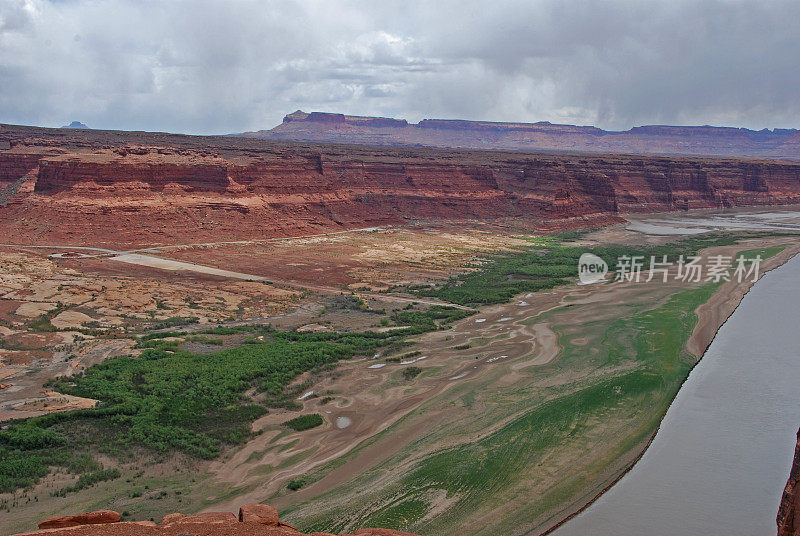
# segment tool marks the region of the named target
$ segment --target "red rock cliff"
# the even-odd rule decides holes
[[[85,131],[68,132],[16,127],[3,127],[9,149],[0,153],[0,176],[8,184],[36,170],[33,189],[5,192],[0,231],[17,242],[48,244],[58,243],[117,244],[183,243],[200,240],[261,238],[288,236],[425,219],[512,219],[542,229],[595,225],[618,220],[619,214],[701,208],[800,203],[800,163],[758,160],[672,158],[668,157],[557,155],[429,149],[405,149],[270,142],[234,138],[175,136],[156,134]]]
[[[796,447],[794,460],[786,486],[784,490],[777,517],[778,532],[778,536],[800,536],[800,429],[798,432],[798,442]]]

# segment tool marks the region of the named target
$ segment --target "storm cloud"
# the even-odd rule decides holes
[[[278,1],[0,0],[0,122],[57,126],[79,119],[93,127],[196,133],[221,133],[270,128],[295,109],[400,117],[415,121],[428,117],[507,121],[553,121],[623,129],[642,124],[713,124],[759,128],[800,128],[800,3],[792,1],[613,1],[593,2],[519,1],[473,2],[469,1],[397,2],[309,0],[300,2]]]

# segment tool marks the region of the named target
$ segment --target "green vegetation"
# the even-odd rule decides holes
[[[164,320],[158,322],[152,325],[151,329],[157,330],[166,329],[174,327],[183,326],[195,323],[198,321],[198,317],[171,317]]]
[[[759,255],[763,261],[783,251],[787,247],[784,245],[777,245],[769,247],[753,249],[739,252],[736,256],[737,259],[740,255],[747,259],[752,259]],[[734,261],[735,264],[735,258]]]
[[[81,485],[88,485],[101,475],[108,476],[88,453],[98,451],[117,456],[140,446],[160,452],[178,451],[201,458],[215,458],[228,445],[240,444],[250,437],[250,423],[273,407],[296,408],[296,389],[288,386],[302,372],[330,370],[340,360],[373,353],[377,348],[400,348],[407,344],[406,337],[439,327],[470,313],[457,309],[437,306],[428,311],[403,311],[403,321],[408,327],[387,333],[303,333],[274,331],[268,327],[248,326],[207,329],[206,334],[226,335],[248,331],[263,336],[263,341],[252,337],[241,346],[206,354],[196,354],[181,348],[179,341],[163,340],[169,337],[186,337],[187,333],[172,331],[153,333],[139,337],[137,345],[144,349],[138,357],[118,357],[88,368],[82,375],[53,379],[48,386],[60,392],[99,400],[95,408],[53,414],[21,421],[0,432],[0,493],[28,486],[49,473],[50,467],[59,466],[86,477]],[[293,419],[298,430],[320,425],[323,419],[317,414]],[[263,402],[255,405],[244,393],[252,389],[262,395]],[[216,345],[219,340],[190,336],[190,340]],[[172,319],[163,323],[162,329],[183,323],[185,319]]]
[[[38,427],[30,423],[23,422],[18,424],[12,424],[6,429],[0,432],[0,445],[11,448],[22,450],[27,450],[40,449],[62,445],[67,441],[63,436],[50,430]]]
[[[305,479],[301,478],[297,478],[295,479],[291,479],[288,483],[286,487],[292,491],[295,491],[300,489],[305,486],[306,482]]]
[[[402,372],[403,377],[407,382],[413,379],[421,373],[422,369],[418,367],[414,366],[410,366],[403,369]]]
[[[186,332],[170,331],[163,331],[159,332],[150,333],[140,336],[137,340],[140,345],[146,341],[169,338],[176,337],[182,337],[186,336]]]
[[[405,527],[425,516],[431,508],[425,501],[416,499],[406,500],[401,500],[396,503],[386,507],[377,512],[371,519],[375,524],[375,526],[386,527]]]
[[[399,325],[410,326],[404,330],[399,330],[393,333],[401,333],[409,335],[422,333],[440,328],[471,315],[475,311],[468,311],[451,307],[435,305],[423,311],[408,310],[397,312],[392,316],[392,320]]]
[[[258,326],[250,325],[243,326],[233,326],[231,327],[219,326],[205,330],[195,332],[198,333],[203,334],[220,335],[231,335],[239,333],[246,332],[256,331],[262,328]]]
[[[81,475],[78,480],[74,485],[65,487],[53,493],[53,496],[65,497],[68,493],[76,492],[94,485],[101,482],[112,480],[119,478],[121,475],[120,471],[116,469],[105,470],[104,469]]]
[[[537,242],[536,246],[520,251],[493,255],[477,265],[475,270],[450,279],[438,288],[411,289],[415,293],[422,296],[436,297],[448,302],[466,305],[504,303],[520,293],[541,291],[575,281],[577,277],[577,267],[579,256],[588,251],[604,259],[608,263],[611,276],[617,268],[617,259],[622,256],[643,256],[647,265],[651,256],[661,259],[664,254],[673,262],[681,255],[695,255],[701,249],[712,246],[731,245],[737,240],[733,237],[722,233],[711,233],[703,235],[684,238],[673,244],[649,247],[638,247],[614,245],[590,248],[564,245],[554,240]]]
[[[54,309],[41,315],[28,323],[28,330],[32,332],[53,332],[58,331],[56,327],[52,325],[51,320],[61,312],[64,310],[64,305],[59,302]]]
[[[186,339],[189,342],[193,342],[198,343],[218,346],[222,346],[224,342],[223,339],[217,338],[213,338],[201,336],[191,336]]]
[[[27,487],[48,474],[52,466],[62,467],[73,473],[83,473],[100,469],[100,465],[85,453],[77,453],[66,447],[56,447],[33,449],[8,449],[0,446],[0,493],[11,492],[22,487]]]
[[[392,363],[396,363],[401,361],[410,359],[421,355],[421,351],[413,351],[397,356],[389,357],[384,360],[387,362]]]
[[[324,420],[320,414],[309,414],[297,417],[284,422],[283,425],[296,431],[302,431],[314,428],[323,424]]]

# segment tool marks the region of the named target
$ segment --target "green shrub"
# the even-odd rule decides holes
[[[296,431],[303,431],[322,425],[324,421],[321,415],[317,414],[309,414],[307,415],[303,415],[284,422],[283,425],[288,427]]]
[[[287,487],[289,489],[293,491],[299,490],[301,488],[306,484],[305,480],[302,478],[296,478],[298,479],[293,479],[288,482]]]
[[[410,366],[403,369],[402,374],[405,380],[408,381],[412,380],[422,372],[421,368],[414,366]]]
[[[12,424],[6,429],[0,432],[0,444],[13,448],[24,450],[40,449],[57,446],[64,444],[66,440],[63,436],[55,432],[32,425],[28,423],[22,423],[20,424]]]

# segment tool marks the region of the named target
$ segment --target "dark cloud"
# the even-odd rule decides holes
[[[87,0],[1,0],[0,5],[0,121],[55,126],[77,119],[96,127],[214,133],[269,128],[294,109],[339,111],[354,114],[397,116],[415,121],[425,117],[567,122],[619,129],[649,123],[738,125],[752,127],[800,127],[800,3],[792,1],[608,1],[588,2],[524,1],[490,2],[454,1],[386,3],[370,1],[224,1]]]

